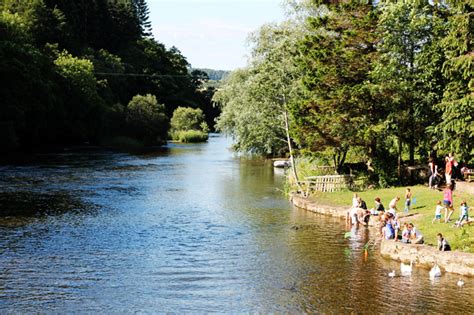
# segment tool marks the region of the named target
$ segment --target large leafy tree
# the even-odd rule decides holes
[[[156,144],[166,139],[166,133],[168,129],[168,119],[164,112],[166,107],[162,104],[159,104],[155,96],[150,94],[144,95],[137,95],[132,98],[127,107],[126,119],[129,127],[137,138],[149,144]]]
[[[0,88],[1,103],[0,130],[5,139],[1,141],[8,150],[20,147],[24,149],[36,146],[90,142],[98,143],[118,135],[122,136],[129,129],[125,128],[127,115],[126,104],[137,94],[157,94],[158,101],[165,106],[165,111],[170,115],[178,105],[204,107],[208,105],[211,91],[204,95],[197,88],[188,72],[189,65],[184,56],[174,47],[169,49],[150,36],[149,13],[146,0],[90,0],[84,1],[62,0],[33,0],[29,1],[5,0],[0,2],[1,15],[0,20],[0,72],[3,84]],[[128,136],[138,136],[138,129],[147,129],[146,124],[136,123]]]
[[[371,94],[365,83],[368,79],[372,61],[376,56],[375,44],[378,38],[375,30],[376,16],[373,5],[349,1],[330,1],[325,5],[320,1],[315,4],[317,8],[317,14],[307,18],[308,34],[298,44],[301,56],[296,60],[303,75],[302,81],[307,97],[304,101],[292,102],[291,111],[296,123],[295,136],[299,145],[311,152],[329,152],[333,157],[335,169],[340,169],[344,163],[348,150],[353,146],[367,146],[378,126],[378,119],[383,113],[383,109],[377,108],[371,99]]]
[[[373,81],[381,95],[381,100],[389,110],[386,119],[386,125],[388,133],[394,136],[398,145],[398,169],[400,175],[404,144],[408,144],[409,160],[410,164],[414,164],[416,149],[421,148],[420,154],[424,156],[430,144],[427,128],[432,124],[436,124],[439,120],[433,110],[433,106],[441,97],[444,85],[440,69],[444,60],[442,51],[437,42],[444,36],[445,14],[443,6],[434,6],[427,1],[401,1],[391,2],[387,1],[380,4],[379,9],[381,13],[378,27],[383,39],[378,46],[380,57],[374,65],[372,76]]]
[[[239,151],[256,153],[268,155],[280,155],[289,150],[292,141],[289,136],[289,124],[287,110],[288,103],[300,96],[301,91],[298,79],[300,75],[295,66],[293,60],[296,52],[295,43],[303,33],[301,26],[290,20],[280,24],[271,24],[265,25],[251,35],[250,40],[253,45],[252,50],[252,56],[248,68],[233,72],[215,95],[214,100],[222,105],[222,113],[217,122],[217,129],[230,134],[236,139],[235,149]]]
[[[463,1],[447,1],[452,13],[448,20],[448,32],[446,37],[441,40],[446,60],[442,66],[442,70],[446,85],[441,102],[435,106],[442,118],[440,122],[432,127],[433,134],[437,149],[454,152],[467,162],[472,162],[474,155],[474,55],[473,35],[474,27],[474,4],[468,0]]]

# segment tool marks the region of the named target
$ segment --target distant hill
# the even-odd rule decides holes
[[[228,76],[231,71],[223,70],[217,70],[205,68],[194,68],[189,71],[198,70],[200,70],[206,73],[211,81],[219,81],[223,80]]]

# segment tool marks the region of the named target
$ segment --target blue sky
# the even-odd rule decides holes
[[[249,52],[246,42],[248,33],[255,30],[264,23],[283,21],[285,12],[281,6],[281,0],[148,0],[153,31],[155,38],[169,47],[176,46],[193,66],[197,68],[210,68],[218,70],[232,70],[246,65],[246,57]]]

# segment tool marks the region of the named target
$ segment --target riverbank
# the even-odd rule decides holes
[[[423,186],[411,187],[414,199],[412,207],[407,215],[401,214],[401,222],[413,222],[423,234],[425,239],[425,245],[402,244],[397,242],[382,242],[380,249],[382,256],[401,261],[409,261],[408,257],[420,262],[421,266],[432,267],[437,260],[441,268],[447,271],[465,275],[474,276],[474,238],[473,225],[462,229],[453,226],[453,222],[445,223],[432,223],[436,201],[442,199],[442,192],[437,190],[431,190]],[[323,193],[317,192],[307,198],[294,194],[290,195],[290,199],[294,206],[317,213],[345,219],[348,211],[353,192],[347,192]],[[370,208],[372,200],[379,196],[386,205],[394,196],[401,196],[402,200],[406,187],[399,187],[391,189],[370,190],[358,193],[367,203]],[[458,203],[465,199],[469,205],[474,204],[474,196],[464,189],[454,191],[455,211],[451,218],[454,222],[459,216]],[[436,233],[442,233],[452,246],[453,251],[445,253],[438,251],[435,246],[437,242]],[[399,209],[403,208],[403,204],[399,205]]]
[[[315,213],[327,215],[344,219],[346,219],[348,209],[345,207],[330,205],[324,205],[317,201],[311,198],[305,198],[297,194],[290,194],[290,200],[292,204],[298,207]]]
[[[442,271],[459,274],[465,276],[474,277],[474,254],[457,251],[442,252],[431,246],[411,244],[405,244],[400,242],[396,242],[392,240],[382,240],[380,244],[380,254],[384,257],[399,261],[406,263],[413,261],[415,265],[423,268],[430,269],[436,264],[440,267]]]

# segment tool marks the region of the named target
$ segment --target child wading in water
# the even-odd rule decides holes
[[[443,209],[443,206],[441,205],[441,201],[437,201],[437,205],[435,211],[435,217],[432,221],[433,224],[437,219],[439,224],[440,223],[441,217],[441,213]]]
[[[404,212],[407,213],[409,211],[411,203],[412,194],[410,188],[408,188],[406,189],[405,200],[405,205]]]
[[[451,249],[449,244],[445,238],[444,239],[441,233],[439,233],[437,234],[438,242],[438,249],[441,251],[450,251]]]

